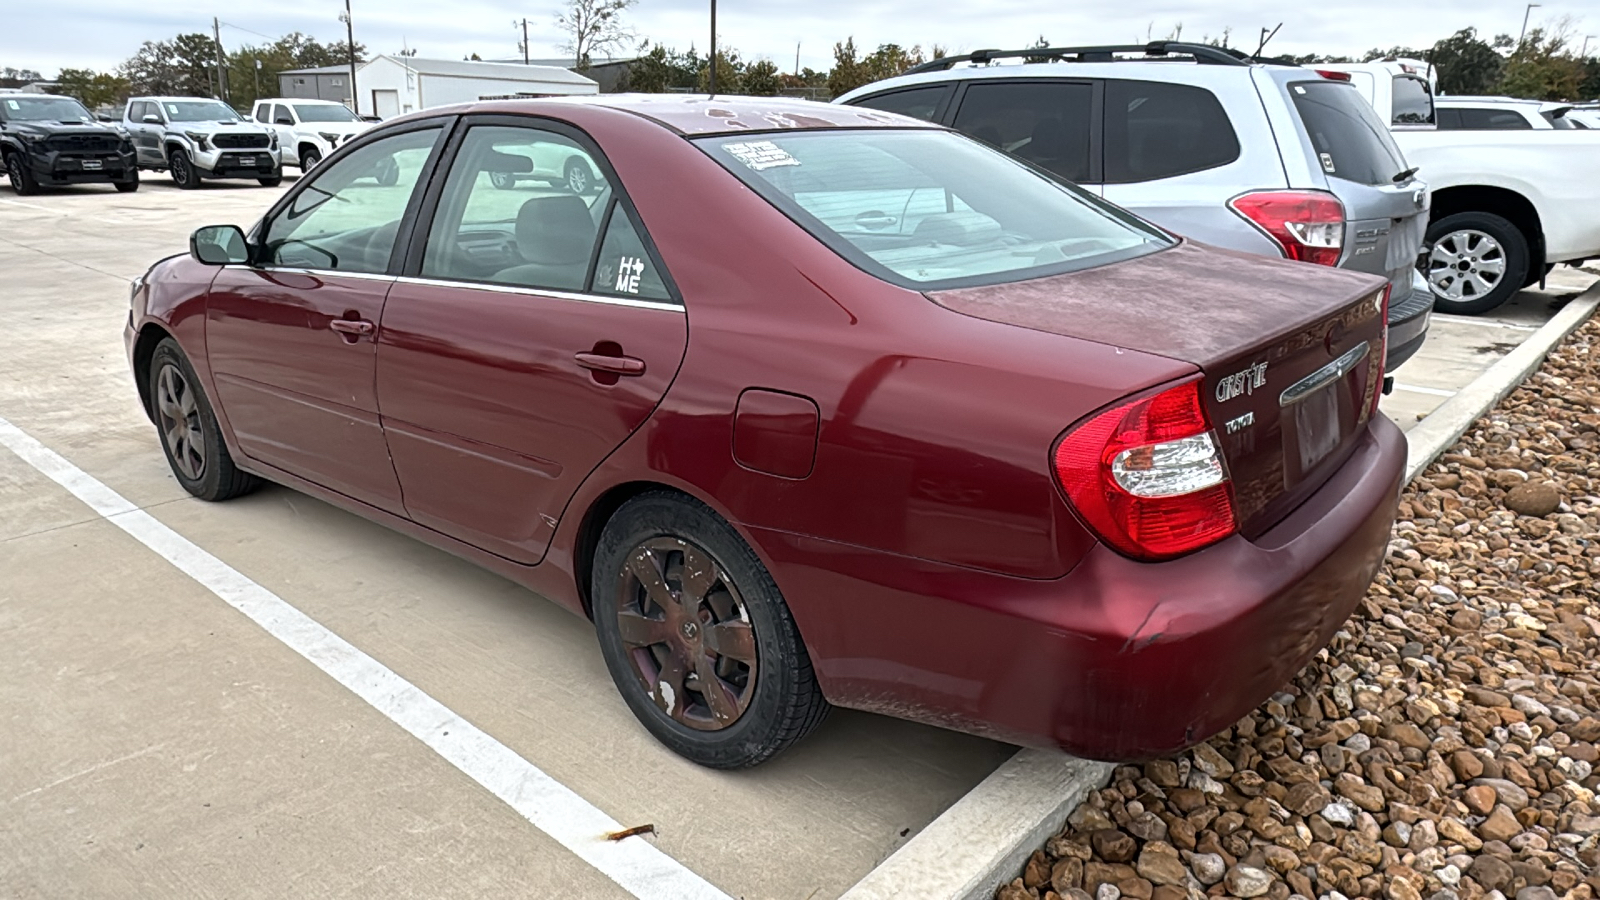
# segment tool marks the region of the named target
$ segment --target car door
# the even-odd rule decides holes
[[[377,387],[384,428],[411,519],[519,564],[540,562],[569,499],[586,476],[645,421],[665,393],[681,362],[687,338],[685,314],[640,219],[594,146],[579,131],[545,120],[483,118],[464,132],[431,210],[428,230],[415,235],[405,274],[389,293],[378,348]],[[495,173],[528,174],[535,158],[574,155],[607,180],[598,192],[577,195],[560,187],[519,180],[511,189],[494,188]]]
[[[292,109],[286,104],[279,103],[273,105],[271,123],[267,126],[276,131],[279,145],[283,154],[284,161],[293,164],[298,164],[298,141],[296,135],[296,120]]]
[[[264,219],[252,236],[256,264],[222,267],[213,283],[205,312],[207,353],[224,413],[244,455],[383,510],[402,514],[399,487],[379,423],[374,380],[378,325],[399,257],[396,248],[433,165],[445,124],[435,119],[372,142],[306,179]]]
[[[129,130],[133,134],[138,160],[141,164],[158,165],[164,163],[161,138],[164,132],[164,117],[157,104],[149,101],[135,101],[130,104],[129,121]],[[145,121],[147,116],[154,116],[158,121],[154,123]]]

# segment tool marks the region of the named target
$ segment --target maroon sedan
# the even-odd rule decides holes
[[[160,262],[135,286],[127,336],[134,377],[179,482],[201,499],[226,500],[268,480],[299,489],[480,563],[593,620],[603,656],[624,699],[651,734],[680,754],[710,767],[752,766],[798,741],[836,704],[1111,760],[1168,753],[1213,735],[1283,685],[1344,621],[1372,579],[1389,535],[1405,453],[1400,431],[1375,412],[1383,378],[1385,292],[1381,278],[1197,247],[957,133],[870,110],[759,98],[618,97],[484,103],[405,116],[353,140],[298,183],[247,235],[232,225],[199,229],[186,256]],[[539,179],[571,161],[598,175],[582,192]]]

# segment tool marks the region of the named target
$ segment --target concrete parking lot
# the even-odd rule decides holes
[[[89,187],[21,199],[0,194],[0,303],[9,331],[0,362],[0,422],[33,439],[152,519],[376,661],[623,826],[654,825],[653,846],[685,870],[733,897],[813,899],[836,897],[1001,763],[1013,748],[949,732],[841,710],[797,749],[754,771],[719,774],[690,765],[659,746],[636,725],[605,674],[589,624],[478,568],[303,495],[275,486],[226,505],[192,501],[169,475],[154,430],[138,408],[120,343],[129,281],[158,257],[182,251],[193,227],[226,221],[248,226],[281,192],[240,181],[183,193],[154,175],[136,195]],[[631,891],[399,725],[14,452],[0,448],[0,897],[623,897]],[[1401,371],[1384,410],[1407,427],[1486,368],[1594,277],[1563,268],[1551,282],[1483,320],[1436,316],[1429,345]]]

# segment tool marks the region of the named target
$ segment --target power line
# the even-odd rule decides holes
[[[277,40],[282,36],[276,37],[265,34],[224,21],[219,25],[227,27],[270,40]]]

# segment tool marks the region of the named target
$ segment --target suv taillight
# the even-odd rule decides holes
[[[1319,191],[1258,191],[1241,195],[1229,201],[1230,207],[1273,239],[1289,259],[1336,267],[1341,256],[1345,219],[1344,209],[1340,200],[1331,193]]]
[[[1185,554],[1232,535],[1237,529],[1230,478],[1200,399],[1198,378],[1114,406],[1079,423],[1062,437],[1054,452],[1054,472],[1071,505],[1098,536],[1116,550],[1135,559],[1153,561]]]

